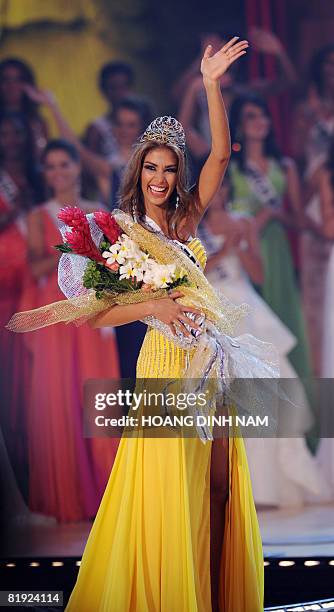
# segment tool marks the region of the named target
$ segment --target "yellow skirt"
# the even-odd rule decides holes
[[[115,461],[104,495],[85,548],[76,584],[65,612],[211,612],[210,562],[210,463],[212,442],[203,443],[197,438],[130,438],[122,437]],[[225,531],[221,567],[220,590],[220,612],[261,612],[263,608],[263,559],[260,533],[252,495],[251,484],[244,444],[242,438],[231,438],[229,446],[230,489],[225,518]],[[158,331],[150,329],[146,334],[137,365],[137,378],[176,378],[182,376],[188,353],[167,340]]]

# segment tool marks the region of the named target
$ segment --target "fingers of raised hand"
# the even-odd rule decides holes
[[[239,39],[239,37],[237,36],[235,36],[227,43],[222,47],[221,51],[226,51],[230,49]]]
[[[39,97],[39,91],[33,86],[29,84],[26,83],[22,85],[22,89],[26,95],[33,99]]]
[[[248,41],[244,40],[243,40],[232,46],[232,45],[228,47],[226,45],[218,52],[224,55],[231,61],[233,61],[242,55],[244,55],[249,45]]]
[[[209,44],[205,49],[203,56],[203,60],[204,59],[211,57],[213,50],[213,48],[211,44]]]
[[[246,51],[243,51],[234,56],[230,58],[230,63],[232,63],[239,59],[241,57],[246,54]]]

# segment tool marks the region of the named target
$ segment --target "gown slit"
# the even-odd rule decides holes
[[[198,437],[173,437],[157,438],[133,435],[127,438],[123,433],[107,486],[85,548],[76,582],[65,612],[168,612],[179,610],[186,612],[211,612],[210,553],[210,465],[212,442],[203,443]],[[253,500],[245,450],[242,439],[232,438],[229,445],[229,494],[226,506],[226,516],[219,582],[221,595],[220,612],[263,612],[263,560],[261,539]],[[157,330],[149,328],[146,333],[137,363],[137,384],[142,385],[142,380],[151,378],[178,379],[182,377],[188,358],[192,359],[193,351],[177,347]],[[204,270],[206,257],[204,248],[197,237],[188,246],[195,251]],[[145,408],[142,404],[137,412],[138,419]]]

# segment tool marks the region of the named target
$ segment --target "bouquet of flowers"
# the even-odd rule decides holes
[[[184,285],[190,285],[185,269],[177,268],[175,264],[160,264],[141,248],[126,234],[122,230],[110,212],[102,211],[93,212],[93,220],[104,235],[98,247],[91,236],[90,225],[85,213],[79,207],[64,207],[57,217],[71,229],[64,234],[64,243],[54,246],[61,252],[83,256],[87,258],[87,262],[82,279],[82,283],[85,288],[94,290],[96,298],[100,299],[107,294],[141,290],[146,291],[155,291],[161,289],[169,290]]]

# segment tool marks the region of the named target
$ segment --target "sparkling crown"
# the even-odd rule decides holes
[[[185,149],[185,134],[181,123],[176,119],[170,116],[164,116],[162,117],[158,117],[152,121],[140,138],[140,142],[152,141],[161,143],[162,144],[171,144],[177,146],[183,153]]]

